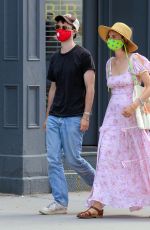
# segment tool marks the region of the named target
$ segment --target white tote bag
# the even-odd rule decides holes
[[[137,124],[140,129],[149,129],[150,131],[150,98],[149,98],[145,101],[144,101],[143,105],[138,106],[138,107],[135,112],[136,116]],[[133,100],[134,101],[141,96],[142,92],[144,89],[145,88],[138,84],[134,80]]]
[[[140,129],[146,129],[150,130],[150,98],[148,98],[148,99],[144,101],[145,102],[141,104],[143,105],[138,106],[138,107],[135,112],[136,115],[137,125]],[[137,79],[136,75],[132,74],[132,78],[134,83],[133,98],[133,102],[140,97],[144,88],[141,84]],[[147,59],[141,55],[138,54],[138,56],[141,60],[141,64],[142,62],[144,67],[145,66],[145,70],[146,69],[150,70],[149,69],[150,64],[148,59]],[[132,63],[128,57],[129,65],[130,69],[132,73],[134,73],[134,69]],[[145,65],[144,64],[145,62]]]

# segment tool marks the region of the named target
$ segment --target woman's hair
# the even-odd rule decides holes
[[[128,50],[127,46],[128,42],[128,40],[122,36],[122,38],[126,47],[127,51]],[[122,50],[125,51],[125,47],[123,45]]]

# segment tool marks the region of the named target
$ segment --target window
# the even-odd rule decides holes
[[[80,22],[80,29],[76,39],[75,40],[77,44],[82,45],[82,9],[83,5],[81,0],[46,0],[45,9],[46,27],[46,55],[48,56],[54,52],[60,47],[60,43],[55,39],[55,33],[54,26],[56,23],[54,19],[56,15],[63,15],[69,13],[70,13],[77,17]]]

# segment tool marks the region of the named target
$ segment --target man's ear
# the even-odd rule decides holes
[[[73,29],[73,38],[75,39],[77,35],[77,31]]]

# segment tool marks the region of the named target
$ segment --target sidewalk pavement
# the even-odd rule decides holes
[[[63,230],[99,230],[127,230],[134,229],[139,230],[143,229],[146,230],[150,229],[150,207],[139,211],[131,213],[126,209],[115,209],[108,207],[105,208],[104,217],[100,219],[89,219],[85,220],[76,218],[76,214],[80,211],[85,210],[85,202],[88,196],[89,192],[76,192],[74,193],[69,193],[69,203],[68,214],[62,215],[52,215],[54,216],[46,215],[40,215],[38,212],[39,209],[44,206],[49,204],[51,196],[48,194],[41,194],[22,196],[8,195],[4,194],[0,194],[0,230]]]

